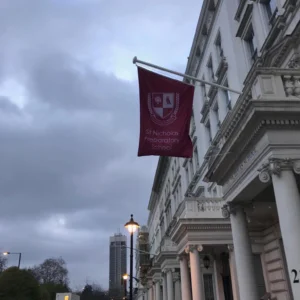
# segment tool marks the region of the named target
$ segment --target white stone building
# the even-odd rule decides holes
[[[300,199],[299,195],[300,165],[300,0],[204,0],[185,74],[217,83],[242,91],[241,95],[196,83],[193,112],[190,132],[194,145],[194,156],[192,160],[175,158],[161,157],[158,164],[148,208],[150,213],[148,221],[150,252],[155,254],[146,276],[145,293],[139,293],[139,300],[256,300],[261,299],[300,300]]]

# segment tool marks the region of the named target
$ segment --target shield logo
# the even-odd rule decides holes
[[[162,120],[166,120],[174,112],[175,106],[175,93],[152,93],[152,97],[151,101],[153,112],[155,113],[156,117]]]

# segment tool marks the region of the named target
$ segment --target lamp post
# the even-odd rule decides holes
[[[139,228],[139,224],[133,220],[133,214],[131,214],[131,217],[129,221],[125,225],[125,229],[126,227],[130,234],[130,293],[129,300],[133,300],[133,235],[135,231]]]
[[[6,255],[4,256],[12,254],[19,255],[18,266],[19,270],[20,269],[21,257],[22,254],[17,252],[4,252],[3,255]]]
[[[128,274],[125,273],[123,276],[124,290],[124,299],[127,300],[127,286]]]

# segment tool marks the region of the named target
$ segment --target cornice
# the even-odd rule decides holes
[[[155,175],[153,184],[152,191],[148,207],[148,210],[152,211],[155,207],[156,201],[159,197],[161,193],[163,184],[164,184],[165,180],[170,164],[171,159],[168,157],[160,157],[158,163]]]
[[[250,145],[254,144],[262,135],[266,130],[271,129],[296,128],[300,128],[300,109],[299,100],[296,99],[292,100],[291,99],[283,101],[273,100],[258,100],[251,100],[247,108],[247,116],[244,115],[243,122],[243,130],[235,133],[235,138],[228,140],[220,152],[219,159],[215,160],[206,176],[213,182],[217,182],[217,184],[223,184],[223,181],[233,169],[238,157],[242,157],[247,152],[251,149]],[[226,156],[226,163],[223,161]],[[236,153],[240,154],[237,157]]]
[[[182,240],[184,237],[192,233],[199,232],[199,234],[206,232],[231,232],[231,226],[230,221],[229,221],[225,219],[204,219],[206,220],[200,219],[191,219],[187,221],[187,220],[179,219],[171,234],[171,238],[175,243]],[[201,222],[203,223],[199,223],[199,221]]]
[[[205,52],[210,35],[212,29],[214,25],[217,12],[218,12],[219,6],[221,1],[220,0],[215,4],[213,0],[204,0],[202,6],[195,33],[192,45],[188,59],[188,61],[185,73],[194,76],[196,76],[199,71],[199,68],[202,61],[203,55]],[[209,11],[213,11],[209,9],[211,5],[215,5],[211,21],[206,20],[210,17]],[[199,45],[202,41],[201,52],[197,54]],[[206,40],[204,41],[202,33],[205,31]],[[205,28],[207,22],[209,22],[209,28]]]

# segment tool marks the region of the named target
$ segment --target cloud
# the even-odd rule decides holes
[[[72,286],[84,285],[86,278],[108,287],[108,246],[109,236],[121,228],[133,212],[137,221],[143,224],[147,222],[147,207],[157,161],[156,157],[137,158],[139,124],[138,87],[135,68],[132,64],[132,57],[136,55],[145,60],[178,70],[184,70],[200,8],[202,1],[190,0],[186,1],[174,0],[143,2],[138,1],[68,0],[1,0],[0,5],[0,176],[0,220],[1,250],[22,252],[22,265],[27,266],[39,263],[48,257],[63,256],[69,267]],[[9,264],[16,264],[18,258],[10,256]]]

